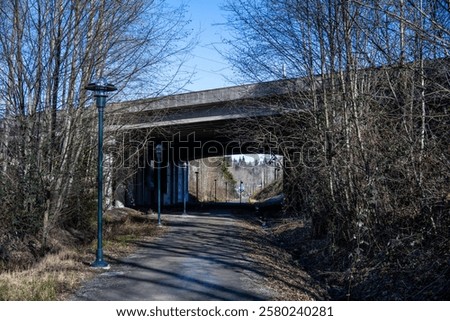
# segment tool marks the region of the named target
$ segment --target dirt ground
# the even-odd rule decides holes
[[[259,220],[250,218],[255,233],[250,245],[255,248],[255,254],[261,262],[267,262],[267,266],[275,277],[269,280],[275,287],[280,287],[280,299],[287,300],[302,300],[309,292],[311,299],[340,300],[450,300],[450,267],[448,259],[449,252],[444,241],[440,251],[441,255],[436,257],[435,252],[428,250],[425,243],[421,249],[415,249],[413,245],[400,243],[391,245],[390,249],[391,253],[387,253],[382,257],[364,257],[355,265],[351,266],[351,254],[343,248],[330,246],[330,240],[324,239],[312,239],[311,224],[298,218],[283,218]]]
[[[350,268],[345,263],[348,253],[341,249],[336,249],[331,254],[329,240],[316,240],[311,238],[311,228],[307,221],[297,218],[281,218],[263,219],[250,213],[235,211],[236,223],[240,228],[239,236],[245,246],[247,259],[257,266],[263,278],[264,286],[271,288],[275,300],[450,300],[450,289],[449,285],[450,273],[448,262],[448,243],[442,242],[441,254],[437,259],[432,251],[426,251],[425,244],[422,251],[415,250],[413,244],[408,248],[394,242],[390,248],[393,253],[387,253],[385,257],[368,259],[358,267]],[[72,232],[68,238],[64,233],[58,236],[64,242],[57,247],[64,249],[55,252],[28,269],[17,272],[0,274],[0,288],[3,300],[13,299],[18,300],[67,300],[86,281],[102,272],[93,272],[88,263],[95,258],[95,244],[71,247],[69,243],[74,242],[76,234]],[[156,228],[156,215],[146,215],[136,211],[123,209],[110,214],[106,219],[104,245],[106,260],[115,260],[128,255],[138,249],[137,243],[148,242],[170,232],[170,227]],[[47,296],[37,295],[24,297],[21,293],[32,293],[42,285],[39,281],[47,278],[52,282]],[[53,271],[59,272],[55,278]],[[391,257],[397,258],[394,262]]]
[[[265,280],[269,286],[275,291],[277,300],[289,301],[320,300],[326,300],[331,299],[323,285],[315,280],[311,275],[302,268],[298,261],[295,261],[292,255],[278,244],[273,236],[273,231],[263,226],[259,221],[250,217],[246,220],[238,222],[244,227],[241,231],[252,231],[242,236],[250,250],[252,258],[264,271],[266,276]]]

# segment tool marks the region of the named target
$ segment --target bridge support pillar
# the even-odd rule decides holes
[[[157,164],[152,160],[151,155],[153,149],[149,148],[151,151],[148,156],[151,161],[144,161],[140,162],[139,166],[132,180],[128,181],[128,186],[123,188],[127,191],[124,195],[126,206],[135,207],[151,207],[153,210],[157,208],[158,181],[157,168]],[[188,189],[189,167],[188,165],[185,173],[182,166],[182,162],[169,151],[164,153],[161,162],[161,206],[166,206],[179,204],[183,204],[184,198],[189,199]]]
[[[115,139],[105,141],[104,146],[103,172],[103,177],[104,185],[103,189],[104,201],[104,209],[111,209],[114,205],[114,185],[113,187],[114,181],[113,177],[114,167],[114,156],[113,152],[115,145]]]

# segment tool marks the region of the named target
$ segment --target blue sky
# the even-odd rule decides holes
[[[233,81],[233,73],[231,67],[218,51],[222,50],[226,50],[226,46],[222,44],[222,38],[227,36],[226,29],[223,25],[225,21],[225,12],[220,9],[226,0],[166,0],[171,5],[176,6],[183,2],[187,4],[189,10],[186,14],[187,18],[192,20],[190,27],[194,29],[194,32],[199,32],[198,38],[199,42],[193,51],[191,59],[187,61],[184,70],[195,73],[192,80],[192,84],[187,85],[183,91],[196,91],[237,85]],[[252,162],[258,156],[252,155],[234,155],[233,158],[237,159],[243,156],[247,162]],[[263,161],[263,155],[259,155],[260,161]]]
[[[225,21],[224,12],[219,8],[225,0],[168,0],[169,4],[176,6],[183,2],[188,5],[188,11],[185,16],[192,21],[190,26],[195,32],[199,32],[198,38],[199,42],[193,51],[191,57],[186,63],[184,67],[185,71],[195,73],[192,80],[192,84],[186,86],[185,91],[196,91],[231,86],[235,84],[232,81],[233,76],[232,71],[230,66],[217,50],[225,50],[225,46],[222,43],[222,39],[225,35],[226,29],[223,25]]]

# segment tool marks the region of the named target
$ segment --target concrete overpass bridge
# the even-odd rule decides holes
[[[306,87],[300,80],[282,80],[271,82],[231,87],[180,94],[163,97],[138,100],[112,104],[106,110],[110,125],[105,129],[118,133],[127,140],[132,151],[139,145],[139,159],[137,163],[138,169],[134,176],[126,182],[111,178],[107,194],[112,195],[109,199],[119,200],[129,206],[155,207],[157,198],[157,183],[155,146],[161,144],[163,149],[161,167],[161,186],[162,204],[167,205],[182,203],[186,193],[190,168],[183,170],[182,163],[214,156],[253,153],[264,153],[263,147],[237,140],[230,133],[233,123],[240,119],[275,116],[281,113],[281,106],[287,103],[292,92]]]

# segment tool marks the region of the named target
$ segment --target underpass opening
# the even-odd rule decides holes
[[[273,154],[238,154],[236,155],[227,155],[220,157],[211,157],[193,160],[189,164],[190,171],[189,182],[189,198],[192,203],[227,203],[234,204],[238,203],[243,204],[263,200],[281,194],[282,184],[282,156]]]
[[[163,207],[181,205],[185,199],[189,204],[229,202],[239,200],[239,203],[247,203],[252,197],[265,188],[276,178],[282,182],[284,164],[282,158],[277,154],[285,154],[284,149],[289,148],[272,135],[273,123],[280,115],[280,106],[289,93],[285,82],[242,86],[197,93],[193,93],[133,102],[129,102],[125,105],[112,107],[112,111],[126,115],[126,124],[118,123],[109,129],[131,133],[131,150],[136,149],[135,158],[139,159],[133,162],[120,173],[111,177],[113,194],[111,198],[129,207],[148,208],[155,210],[159,199]],[[226,166],[233,170],[239,165],[234,178],[226,179],[224,175],[219,175],[207,183],[203,183],[202,170],[198,163],[215,163],[215,158],[228,160]],[[265,129],[264,138],[248,131],[251,121],[267,119],[272,120],[260,123]],[[162,154],[161,161],[157,161],[155,150],[158,145],[162,146]],[[197,194],[196,175],[200,189]],[[128,114],[135,115],[130,122]],[[184,170],[183,163],[189,164]],[[129,159],[123,155],[124,160]]]
[[[121,188],[115,187],[115,199],[129,207],[156,211],[159,195],[162,208],[179,207],[185,202],[190,205],[221,204],[247,205],[256,201],[262,201],[275,195],[281,194],[283,177],[283,158],[275,153],[265,154],[242,154],[242,152],[257,149],[249,143],[240,145],[234,142],[229,142],[225,145],[217,141],[210,141],[204,142],[193,140],[189,141],[187,137],[180,139],[176,137],[170,141],[151,141],[141,153],[136,153],[137,161],[131,163],[138,167],[133,175],[123,182]],[[161,153],[159,160],[156,151],[160,145]],[[237,151],[237,154],[225,154],[226,151]]]

